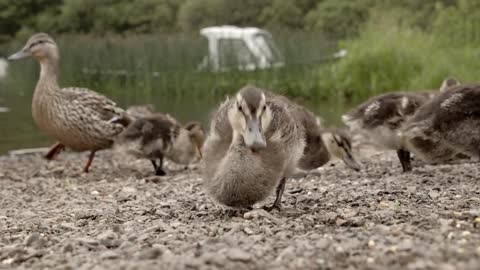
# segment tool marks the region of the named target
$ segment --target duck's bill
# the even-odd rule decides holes
[[[266,147],[266,141],[263,135],[260,131],[260,129],[259,122],[255,119],[251,119],[247,121],[247,129],[245,133],[245,144],[250,148],[253,150],[258,150],[262,149]]]
[[[361,165],[352,157],[354,156],[349,155],[347,156],[346,156],[342,159],[345,164],[350,168],[356,171],[360,171],[361,169]]]
[[[22,50],[8,57],[9,62],[10,61],[13,61],[23,59],[31,56],[31,53],[25,50]]]

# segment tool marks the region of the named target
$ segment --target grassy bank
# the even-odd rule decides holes
[[[298,33],[278,33],[274,35],[287,64],[284,68],[246,72],[234,71],[218,73],[197,69],[206,52],[207,42],[199,36],[191,35],[171,35],[167,36],[157,35],[119,37],[111,36],[96,38],[89,36],[62,36],[57,38],[61,53],[61,85],[80,85],[101,90],[106,94],[123,96],[127,99],[134,99],[138,96],[146,98],[153,96],[184,97],[184,96],[201,98],[213,96],[221,96],[235,91],[243,85],[250,83],[273,89],[295,96],[311,96],[318,92],[318,84],[321,80],[321,75],[316,71],[335,50],[335,43],[324,39],[317,33],[296,32]],[[9,81],[19,82],[26,78],[28,82],[37,77],[37,66],[32,60],[27,63],[16,63],[11,66]],[[21,41],[14,41],[4,50],[9,53],[22,46]]]

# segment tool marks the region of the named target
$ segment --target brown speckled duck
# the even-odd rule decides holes
[[[396,150],[404,172],[411,171],[410,153],[407,149],[402,138],[399,134],[400,129],[407,119],[412,116],[423,105],[436,96],[439,92],[431,90],[432,91],[406,92],[392,92],[374,97],[361,104],[342,117],[343,122],[348,126],[352,134],[362,134],[369,142],[386,149]],[[444,92],[458,83],[455,79],[450,78],[443,81],[440,92]]]
[[[59,58],[59,51],[56,43],[48,34],[40,33],[33,35],[20,51],[10,56],[8,60],[16,60],[33,56],[40,64],[40,76],[35,89],[32,102],[32,113],[34,121],[39,128],[58,141],[49,154],[53,156],[64,147],[77,151],[90,151],[89,158],[83,172],[88,172],[96,151],[111,147],[114,141],[115,136],[120,133],[129,122],[129,118],[121,108],[117,107],[115,103],[104,96],[85,88],[60,88],[57,81]]]
[[[154,113],[148,116],[135,119],[118,137],[116,144],[116,149],[135,156],[139,158],[145,158],[151,160],[155,170],[156,175],[162,176],[166,174],[163,168],[163,158],[165,157],[179,164],[189,164],[197,161],[201,158],[201,154],[200,150],[205,139],[205,133],[200,123],[196,122],[190,122],[182,127],[179,122],[170,116],[158,113]]]
[[[408,149],[425,162],[441,162],[458,155],[466,155],[475,158],[480,158],[480,84],[467,84],[455,86],[438,95],[419,109],[411,119],[405,124],[400,133]]]
[[[239,91],[235,98],[230,98],[220,105],[211,122],[209,134],[203,148],[203,176],[206,191],[215,201],[227,206],[237,208],[249,208],[254,204],[263,200],[276,188],[276,198],[274,203],[265,209],[270,210],[275,208],[280,209],[286,179],[293,174],[302,155],[305,144],[302,126],[295,122],[291,105],[280,98],[261,89],[251,86],[246,86]]]

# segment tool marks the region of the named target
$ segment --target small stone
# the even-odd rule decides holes
[[[99,193],[97,190],[93,190],[90,194],[95,196],[100,194]]]
[[[265,218],[278,225],[283,223],[282,220],[274,216],[268,212],[262,209],[254,209],[254,210],[247,212],[244,214],[243,218],[248,220],[257,219],[261,217]]]
[[[476,217],[474,221],[475,224],[480,225],[480,217]]]
[[[109,250],[108,250],[104,252],[100,255],[101,260],[102,259],[107,260],[111,259],[115,259],[119,257],[119,254],[113,251]]]
[[[148,248],[144,250],[141,251],[137,256],[138,259],[145,260],[151,260],[156,259],[161,256],[163,252],[162,251],[160,248],[156,247],[151,247],[153,248]]]
[[[227,258],[233,261],[238,261],[247,262],[251,260],[252,258],[250,254],[240,249],[236,248],[233,248],[227,251]]]
[[[375,247],[375,242],[373,240],[369,240],[368,243],[368,247],[371,248]]]
[[[30,247],[41,247],[43,244],[42,238],[40,234],[38,233],[33,233],[31,234],[25,238],[24,242],[25,246]]]
[[[435,199],[439,197],[440,193],[434,190],[431,190],[428,194],[430,198]]]
[[[326,249],[331,245],[331,241],[329,239],[325,238],[323,238],[319,239],[316,243],[315,246],[320,249]]]
[[[62,249],[62,252],[65,253],[69,253],[73,252],[73,245],[70,243],[68,243],[64,245]]]
[[[83,237],[85,238],[77,238],[77,241],[84,245],[91,246],[95,246],[99,244],[100,243],[96,240],[91,238]]]
[[[254,231],[248,227],[246,227],[242,230],[248,235],[250,235],[254,233]]]
[[[225,256],[222,254],[212,252],[208,252],[204,254],[203,254],[201,258],[207,264],[214,265],[220,267],[224,266],[225,262]]]
[[[383,209],[389,208],[390,207],[388,203],[389,202],[382,201],[378,204],[378,208]]]
[[[128,187],[123,187],[121,190],[121,192],[128,193],[133,193],[137,192],[137,189],[133,188],[135,187],[130,187],[126,186]]]
[[[345,220],[341,218],[337,218],[335,222],[337,226],[347,225],[345,224],[347,224],[347,220]]]

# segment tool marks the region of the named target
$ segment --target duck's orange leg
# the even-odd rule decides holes
[[[48,152],[44,157],[45,159],[49,160],[53,160],[65,147],[62,143],[58,142],[52,146]]]
[[[91,151],[89,157],[89,158],[85,167],[84,168],[83,172],[88,173],[89,169],[90,166],[94,158],[96,151]]]

